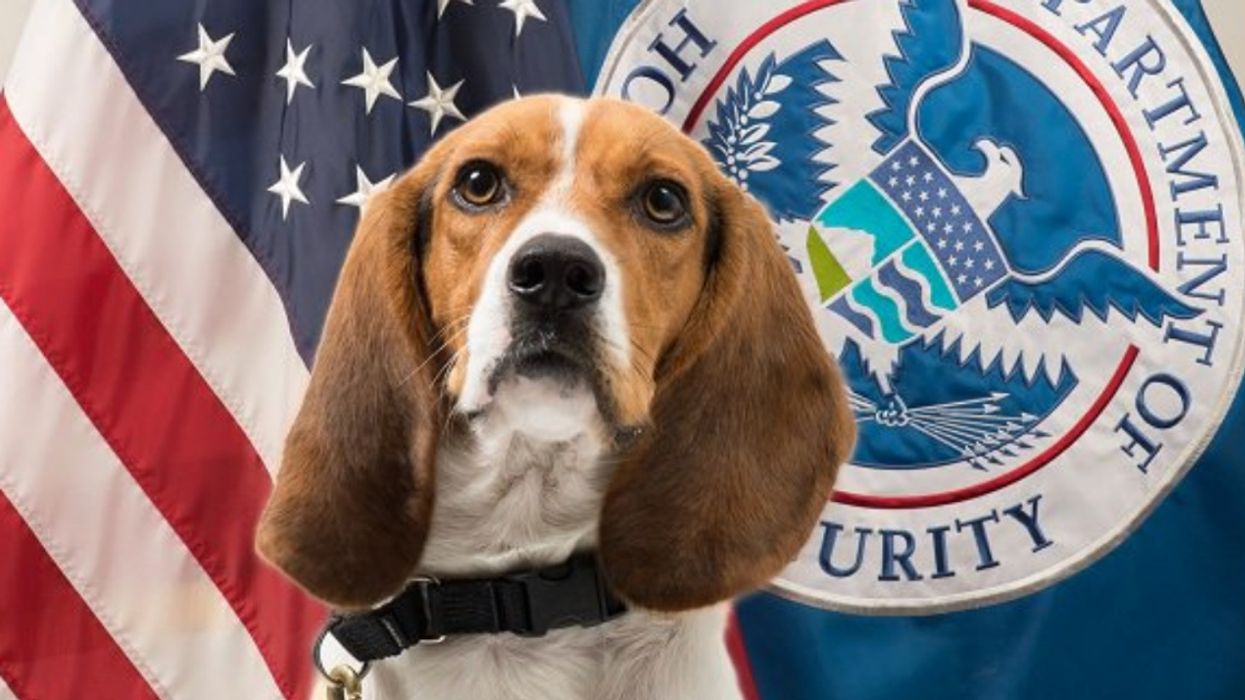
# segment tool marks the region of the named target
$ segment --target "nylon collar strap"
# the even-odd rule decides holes
[[[325,628],[356,660],[367,662],[392,657],[417,644],[436,642],[450,636],[508,632],[523,636],[540,637],[552,629],[576,626],[590,627],[610,620],[625,612],[625,604],[609,591],[593,554],[578,554],[563,564],[541,569],[516,572],[492,578],[447,580],[421,579],[412,582],[402,593],[383,605],[366,613],[333,615]]]

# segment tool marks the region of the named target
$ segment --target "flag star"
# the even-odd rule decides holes
[[[947,239],[941,238],[937,241],[937,245],[939,249],[944,249],[947,247],[948,243]]]
[[[988,271],[992,271],[995,264],[993,260],[987,259],[984,264],[984,268]]]
[[[975,260],[971,257],[966,260],[965,265],[966,269],[972,269],[975,265]]]
[[[936,229],[936,225],[932,222],[929,222],[926,227],[926,231],[930,233],[934,233]]]
[[[905,202],[911,201],[912,197],[910,192],[906,191],[901,194],[901,199]]]
[[[369,114],[378,98],[382,94],[392,98],[401,100],[401,96],[393,86],[389,79],[398,61],[397,57],[378,67],[365,47],[362,51],[363,63],[363,71],[357,75],[342,81],[342,84],[357,87],[364,90],[366,101],[365,113]]]
[[[291,41],[287,38],[286,64],[275,74],[287,82],[287,104],[291,103],[297,87],[301,85],[314,89],[314,85],[309,79],[305,71],[305,62],[313,45],[310,44],[299,53],[294,51]]]
[[[284,221],[287,217],[291,201],[296,201],[306,204],[310,203],[306,196],[302,191],[299,182],[306,163],[300,163],[294,170],[290,169],[283,155],[280,158],[280,177],[278,181],[269,187],[267,191],[280,197],[282,204],[282,217]]]
[[[499,7],[509,10],[514,13],[516,25],[515,28],[515,37],[520,36],[525,20],[530,17],[537,20],[543,21],[547,21],[546,17],[538,7],[535,0],[501,0]]]
[[[960,215],[962,209],[959,204],[954,204],[951,209],[952,214],[956,216]]]
[[[443,88],[438,85],[431,72],[427,72],[427,94],[423,97],[409,103],[410,106],[423,110],[429,114],[431,122],[430,134],[434,134],[443,118],[448,115],[461,121],[466,119],[454,103],[454,98],[465,81],[461,80],[451,86]]]
[[[938,195],[940,199],[945,199],[948,195],[947,189],[944,187],[940,187],[938,191]]]
[[[933,214],[935,218],[941,218],[943,211],[941,207],[934,207]]]
[[[446,9],[454,0],[437,0],[438,9],[437,10],[437,18],[440,20]],[[463,4],[470,5],[474,5],[473,0],[460,0]]]
[[[956,267],[958,264],[958,257],[953,255],[948,258],[948,265],[951,267]]]
[[[949,235],[953,233],[955,227],[951,223],[947,223],[943,228],[943,233]]]
[[[234,70],[225,57],[225,52],[235,33],[229,34],[218,40],[211,39],[201,22],[198,26],[198,49],[178,56],[177,60],[198,65],[200,78],[200,91],[204,91],[209,81],[216,71],[235,76]]]
[[[337,204],[347,205],[362,209],[372,197],[388,189],[395,178],[395,174],[391,174],[374,183],[369,180],[362,168],[356,165],[356,191],[336,200]]]
[[[902,164],[898,161],[894,161],[891,165],[891,169],[895,172],[899,172],[902,168]]]
[[[967,281],[968,277],[964,274],[957,275],[957,284],[964,285]]]
[[[922,202],[925,202],[929,200],[929,196],[928,192],[924,191],[921,191],[919,196]]]
[[[915,167],[919,164],[919,159],[915,156],[911,156],[908,162],[910,166]]]
[[[926,171],[923,176],[923,182],[929,183],[933,181],[934,177],[932,172]]]
[[[975,242],[973,247],[976,252],[981,252],[984,247],[984,242],[980,241]]]
[[[915,210],[915,214],[917,218],[923,217],[925,212],[924,207],[917,206]]]
[[[912,175],[906,176],[905,182],[907,186],[911,187],[915,185],[916,178]]]
[[[893,176],[888,180],[890,188],[894,188],[898,186],[899,180],[897,177]]]
[[[963,241],[959,239],[954,245],[956,251],[959,252],[963,251],[964,245]]]
[[[965,222],[962,227],[963,233],[968,233],[972,232],[973,228],[972,222]]]

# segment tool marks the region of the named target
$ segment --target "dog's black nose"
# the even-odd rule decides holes
[[[508,282],[512,295],[528,304],[545,309],[558,311],[576,309],[593,303],[601,297],[605,284],[605,270],[600,258],[588,244],[577,238],[563,235],[541,234],[526,242],[514,255],[509,269]]]

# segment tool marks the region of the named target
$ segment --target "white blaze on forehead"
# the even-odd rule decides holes
[[[459,401],[459,408],[468,414],[483,409],[492,399],[488,388],[489,377],[511,342],[510,321],[512,299],[508,290],[507,277],[512,257],[529,240],[543,234],[571,236],[587,243],[600,258],[605,270],[606,282],[593,323],[612,362],[625,370],[630,366],[631,358],[629,337],[623,306],[622,271],[613,255],[600,241],[587,222],[571,209],[570,197],[575,177],[577,149],[586,110],[583,100],[562,97],[558,102],[556,117],[560,127],[558,171],[531,212],[521,221],[489,265],[477,303],[469,321],[466,344],[468,363],[463,391]]]
[[[580,132],[585,112],[585,102],[571,98],[562,98],[558,108],[558,117],[561,128],[561,158],[559,171],[545,196],[546,200],[564,200],[569,194],[573,183],[576,164],[575,156],[578,147]]]

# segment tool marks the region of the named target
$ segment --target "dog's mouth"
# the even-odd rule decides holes
[[[557,329],[541,324],[524,324],[515,329],[509,346],[493,365],[488,375],[487,383],[489,394],[495,396],[505,381],[515,378],[547,382],[566,392],[585,387],[592,395],[601,418],[608,426],[613,423],[615,401],[611,395],[603,358],[594,346],[591,332],[567,332],[565,328]]]
[[[571,386],[585,381],[594,392],[598,392],[601,378],[594,353],[584,349],[580,343],[565,342],[558,335],[547,332],[533,331],[516,336],[491,371],[488,384],[490,393],[495,393],[502,382],[510,376],[549,380],[567,386]]]

